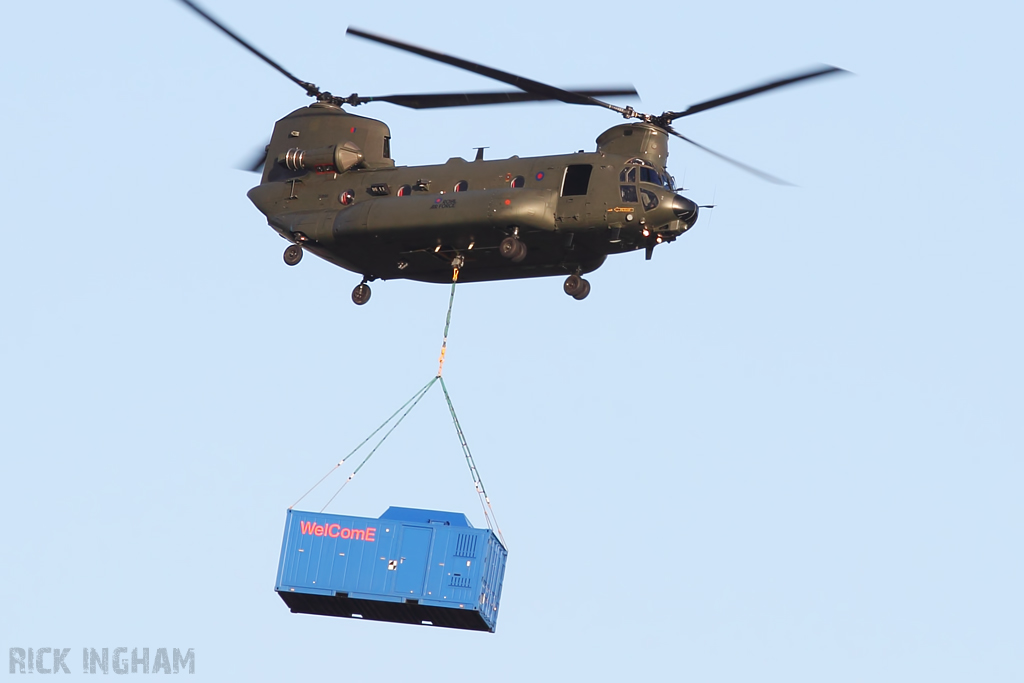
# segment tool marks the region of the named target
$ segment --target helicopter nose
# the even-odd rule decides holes
[[[699,210],[697,205],[690,200],[680,195],[675,195],[672,202],[672,208],[676,217],[680,220],[686,223],[693,224],[696,220],[697,215]]]

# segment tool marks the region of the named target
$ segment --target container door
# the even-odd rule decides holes
[[[429,528],[415,527],[404,527],[400,547],[394,587],[394,592],[403,595],[419,595],[423,593],[428,560],[433,531]]]

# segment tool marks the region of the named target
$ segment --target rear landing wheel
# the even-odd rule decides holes
[[[526,245],[523,241],[518,241],[518,251],[511,259],[513,263],[520,263],[526,258],[528,250]]]
[[[582,278],[580,291],[573,295],[573,298],[577,300],[582,300],[586,298],[589,294],[591,290],[591,286],[588,280]]]
[[[283,257],[286,264],[290,266],[293,266],[297,264],[301,261],[303,254],[302,248],[298,245],[292,244],[286,248]]]
[[[499,251],[503,257],[510,259],[514,263],[518,263],[525,259],[528,250],[525,244],[515,236],[509,236],[502,240],[499,246]]]
[[[361,283],[360,285],[356,286],[352,292],[352,301],[357,305],[363,305],[369,301],[372,292],[369,286],[365,283]]]

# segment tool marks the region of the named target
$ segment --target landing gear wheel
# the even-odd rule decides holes
[[[355,287],[352,292],[352,301],[357,305],[363,305],[369,301],[372,292],[369,286],[365,283],[362,283]]]
[[[578,292],[582,291],[584,281],[578,274],[571,274],[565,281],[563,287],[564,291],[567,295],[575,297]]]
[[[528,250],[526,245],[523,241],[518,241],[518,250],[516,254],[510,258],[513,263],[520,263],[526,258]]]
[[[292,244],[286,248],[283,257],[285,263],[290,266],[294,266],[300,262],[303,256],[303,250],[299,245]]]
[[[502,240],[499,246],[499,251],[503,257],[510,259],[514,263],[518,263],[525,259],[528,250],[525,244],[516,237],[510,236]]]
[[[503,257],[511,259],[515,256],[518,251],[519,242],[517,238],[509,236],[503,239],[499,246],[499,252]]]
[[[576,293],[572,295],[574,299],[579,300],[583,300],[590,294],[591,288],[589,281],[585,279],[581,279],[581,286],[580,290]]]

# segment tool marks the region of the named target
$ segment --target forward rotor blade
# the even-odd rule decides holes
[[[704,111],[778,88],[814,78],[839,73],[850,73],[843,69],[828,65],[824,65],[815,70],[767,83],[693,105],[681,112],[666,112],[665,116],[669,122],[682,117]]]
[[[201,8],[190,0],[179,0],[184,4],[189,7],[237,42],[275,69],[304,89],[308,95],[315,97],[319,95],[320,91],[317,86],[299,79],[241,37],[222,24]]]
[[[589,96],[575,93],[496,69],[448,55],[404,43],[349,27],[346,33],[415,54],[503,82],[530,93],[571,104],[600,106],[623,114],[624,109]]]
[[[504,92],[453,93],[441,94],[397,95],[374,97],[358,97],[358,104],[377,101],[384,102],[415,109],[424,109],[448,107],[471,106],[542,101],[551,101],[557,99],[547,95],[543,95],[527,92],[511,91]],[[639,96],[632,86],[611,89],[579,91],[569,91],[576,95],[587,97],[602,96]]]
[[[752,167],[713,150],[682,135],[669,126],[663,126],[664,129],[671,134],[725,161],[767,181],[778,185],[793,186],[793,184]]]

